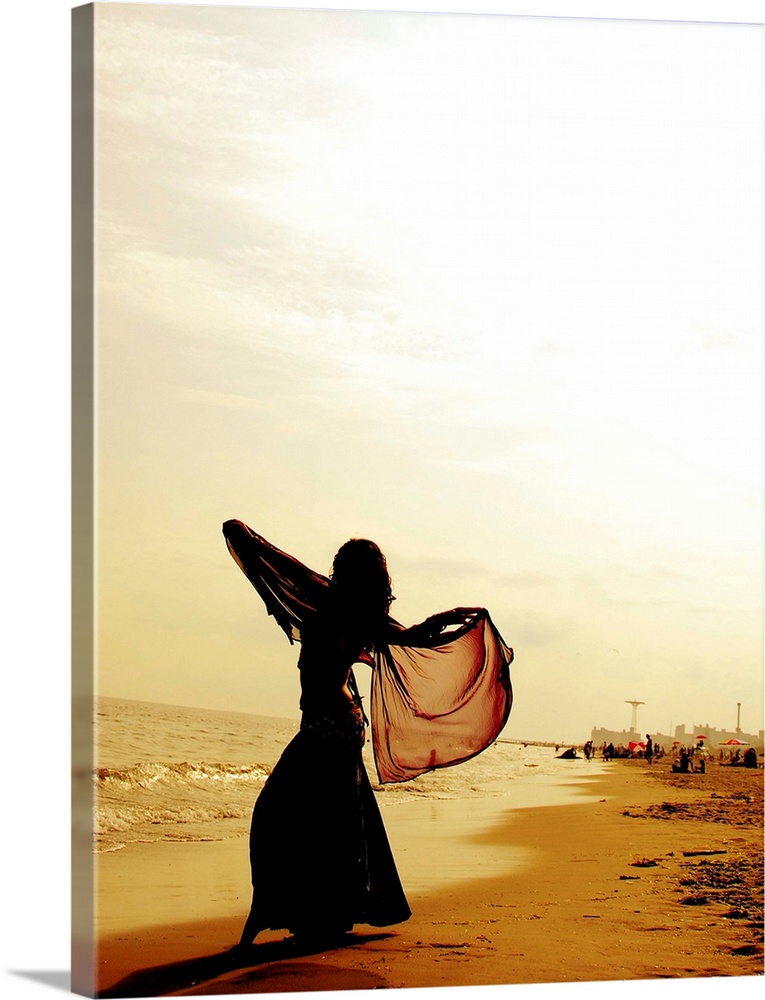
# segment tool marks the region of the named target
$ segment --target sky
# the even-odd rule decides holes
[[[665,733],[678,724],[734,728],[738,701],[746,732],[763,727],[762,372],[762,28],[758,25],[121,4],[96,7],[97,474],[98,692],[103,695],[286,716],[297,713],[296,655],[228,554],[219,527],[234,516],[321,573],[348,536],[372,537],[387,555],[397,599],[392,612],[406,625],[451,606],[485,606],[515,656],[509,738],[585,741],[593,726],[629,729],[632,699],[641,699],[639,726]]]

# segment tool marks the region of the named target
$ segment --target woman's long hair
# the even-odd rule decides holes
[[[385,558],[379,547],[368,539],[352,538],[341,546],[334,559],[330,575],[330,591],[338,610],[355,618],[358,625],[366,627],[382,623],[393,601],[392,586]]]

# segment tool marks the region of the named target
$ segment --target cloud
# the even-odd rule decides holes
[[[563,649],[570,649],[572,640],[576,631],[576,624],[574,620],[564,615],[525,608],[519,608],[512,611],[512,638],[507,640],[518,650],[526,650],[525,656],[527,662],[533,662],[533,651],[543,648],[558,647],[563,657]]]
[[[511,589],[524,591],[546,589],[554,590],[560,586],[560,579],[554,574],[530,571],[513,573],[503,573],[497,574],[494,580],[498,586],[507,587]]]
[[[751,351],[755,338],[754,330],[738,330],[718,328],[702,324],[693,324],[692,332],[703,349],[716,352],[727,351]]]

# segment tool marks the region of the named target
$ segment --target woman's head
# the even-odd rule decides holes
[[[370,615],[387,614],[393,598],[391,583],[385,558],[379,547],[373,542],[367,539],[353,538],[342,545],[335,556],[330,574],[333,593],[345,604],[352,605]]]

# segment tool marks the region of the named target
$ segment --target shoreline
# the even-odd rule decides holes
[[[96,855],[96,927],[99,936],[181,921],[201,898],[209,916],[240,915],[249,909],[250,878],[247,833],[214,840],[198,841],[164,841],[131,843],[119,851],[107,851]],[[415,897],[479,875],[482,866],[496,874],[522,862],[524,850],[510,843],[502,845],[472,845],[467,859],[464,842],[478,831],[495,824],[509,811],[537,806],[563,805],[586,794],[586,782],[597,773],[597,764],[565,771],[572,766],[566,763],[557,777],[537,775],[519,782],[511,794],[442,798],[413,796],[407,800],[387,801],[384,792],[376,794],[396,862],[408,896]],[[184,882],[183,871],[194,874]],[[147,886],[155,890],[147,899]]]
[[[235,958],[225,952],[236,940],[249,904],[247,858],[237,841],[164,847],[197,848],[196,919],[114,929],[100,937],[97,953],[102,996],[188,995],[446,986],[551,983],[762,975],[762,773],[714,766],[692,783],[674,781],[640,762],[617,762],[569,783],[563,803],[507,806],[507,799],[479,799],[469,815],[466,799],[447,806],[422,800],[384,809],[384,818],[414,914],[406,924],[380,929],[358,926],[341,948],[300,954],[284,932],[264,932],[253,947]],[[449,876],[434,886],[431,873],[422,872],[421,889],[406,881],[427,849]],[[439,809],[452,812],[448,836],[434,834]],[[148,875],[135,854],[130,867],[136,881]],[[168,864],[167,877],[181,889],[179,874]],[[230,873],[228,884],[217,869],[221,863]],[[719,811],[729,806],[727,822]],[[745,893],[741,878],[751,883]]]

